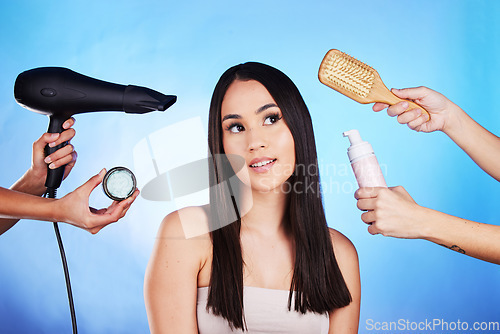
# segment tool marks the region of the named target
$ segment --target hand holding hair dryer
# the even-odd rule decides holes
[[[130,85],[127,86],[103,81],[79,74],[69,69],[60,67],[42,67],[25,71],[17,76],[14,88],[14,95],[17,102],[25,108],[41,114],[48,115],[50,119],[48,133],[62,133],[62,123],[74,114],[101,111],[122,111],[129,113],[141,114],[157,110],[164,111],[176,102],[176,96],[163,94],[148,88]],[[54,170],[48,169],[45,187],[55,190],[60,186],[63,177],[65,165]],[[66,144],[62,144],[55,147],[47,147],[47,155],[54,152]]]
[[[348,149],[348,156],[359,187],[387,187],[385,180],[372,147],[370,143],[362,140],[358,130],[353,129],[343,133],[343,136],[349,138],[351,145]]]
[[[130,85],[126,86],[103,81],[82,75],[66,68],[56,67],[44,67],[28,70],[18,75],[14,88],[14,95],[17,102],[23,107],[50,117],[48,133],[61,133],[63,123],[74,114],[80,113],[102,111],[121,111],[140,114],[150,112],[155,110],[164,111],[176,102],[176,96],[162,94],[148,88]],[[73,300],[69,275],[65,254],[57,222],[53,222],[64,270],[72,323],[73,333],[77,333],[76,315]],[[54,169],[48,169],[45,185],[47,189],[48,198],[56,198],[56,191],[62,182],[65,166]],[[64,143],[54,147],[46,147],[46,153],[51,154],[68,143]],[[132,192],[136,186],[132,181]]]

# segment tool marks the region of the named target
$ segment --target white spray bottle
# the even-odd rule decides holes
[[[348,137],[351,145],[348,149],[347,153],[354,173],[358,183],[359,187],[387,187],[385,180],[372,147],[370,143],[362,140],[358,130],[354,129],[343,133],[343,137]]]

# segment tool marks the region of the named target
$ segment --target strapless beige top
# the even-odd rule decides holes
[[[327,334],[329,329],[329,320],[328,313],[322,314],[318,314],[310,312],[302,314],[293,310],[293,300],[291,311],[287,310],[289,291],[285,290],[278,290],[245,286],[243,299],[245,319],[248,328],[248,332],[244,332],[240,330],[231,330],[226,319],[213,315],[211,311],[207,311],[206,306],[208,294],[208,287],[198,288],[197,303],[197,316],[198,330],[200,334],[251,333],[274,334],[276,333],[291,334],[295,333],[300,334]]]

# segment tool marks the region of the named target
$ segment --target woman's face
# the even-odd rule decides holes
[[[233,168],[239,170],[236,166],[241,165],[240,160],[233,157],[243,157],[246,164],[247,169],[236,173],[241,181],[255,190],[265,192],[275,190],[285,192],[286,188],[282,186],[293,173],[295,166],[295,149],[293,137],[282,116],[282,112],[266,88],[260,83],[254,80],[246,81],[235,80],[229,87],[224,97],[221,108],[221,115],[223,136],[222,137],[224,150]]]

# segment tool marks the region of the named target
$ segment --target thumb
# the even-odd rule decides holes
[[[106,172],[106,170],[104,167],[100,172],[92,177],[85,183],[79,188],[84,188],[89,195],[102,181]]]
[[[391,91],[397,96],[403,99],[418,100],[424,98],[427,94],[429,89],[425,87],[421,86],[420,87],[397,89],[393,88]]]

